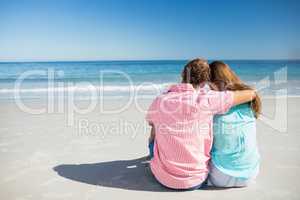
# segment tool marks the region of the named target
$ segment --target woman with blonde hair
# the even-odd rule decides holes
[[[261,112],[261,104],[260,97],[256,94],[255,98],[250,102],[232,107],[227,113],[214,116],[213,137],[214,135],[213,146],[211,153],[210,171],[208,179],[208,185],[219,187],[244,187],[254,180],[258,173],[259,169],[259,155],[256,140],[256,120]],[[251,90],[252,88],[241,81],[239,77],[232,71],[228,65],[221,61],[215,61],[210,64],[211,77],[211,81],[216,87],[217,91],[232,91]]]

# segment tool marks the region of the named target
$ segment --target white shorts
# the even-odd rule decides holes
[[[225,174],[218,169],[211,163],[210,166],[210,172],[208,177],[207,184],[208,186],[223,187],[245,187],[252,183],[255,179],[257,174],[257,172],[253,178],[246,179],[234,177],[229,175]]]

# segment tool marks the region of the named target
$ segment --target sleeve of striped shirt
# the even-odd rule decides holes
[[[146,117],[146,121],[150,124],[152,124],[156,122],[157,120],[158,122],[159,106],[159,100],[157,97],[151,104],[147,112]]]
[[[213,114],[223,114],[229,111],[229,110],[233,105],[233,97],[234,99],[233,92],[231,91],[214,91],[209,97],[209,102],[211,110]]]

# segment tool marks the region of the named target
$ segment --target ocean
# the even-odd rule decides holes
[[[180,82],[180,73],[187,60],[159,60],[144,61],[96,61],[72,62],[0,62],[0,100],[13,100],[17,98],[26,99],[45,99],[51,90],[55,96],[65,96],[72,92],[75,99],[82,100],[93,98],[125,98],[131,95],[142,97],[152,98],[166,89],[169,85]],[[244,81],[252,86],[256,87],[260,94],[268,96],[273,95],[279,95],[300,96],[300,60],[227,60],[226,62],[240,77]]]

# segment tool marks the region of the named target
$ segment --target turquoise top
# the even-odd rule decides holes
[[[231,108],[226,114],[220,115],[216,115],[214,118],[214,124],[213,129],[214,135],[213,146],[211,154],[211,159],[214,165],[223,173],[234,177],[247,179],[254,175],[258,172],[259,166],[259,155],[256,140],[256,120],[253,112],[249,104],[243,104]]]

